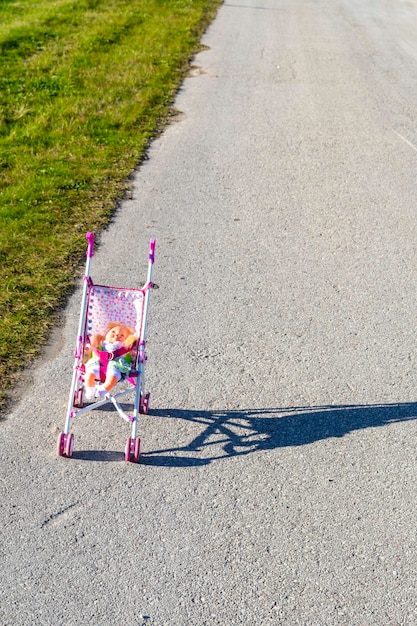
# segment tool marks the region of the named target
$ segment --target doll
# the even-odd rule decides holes
[[[137,340],[133,330],[120,322],[110,322],[107,326],[104,335],[95,334],[91,339],[90,346],[92,354],[85,366],[85,395],[87,400],[93,400],[95,397],[102,398],[124,377],[130,373],[132,359],[130,351]],[[105,352],[110,353],[104,382],[96,388],[96,380],[100,380],[100,352]]]

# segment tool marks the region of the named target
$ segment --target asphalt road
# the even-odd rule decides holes
[[[73,296],[43,359],[28,374],[23,396],[0,426],[2,561],[0,579],[0,624],[199,626],[221,625],[395,626],[416,624],[417,375],[415,333],[417,266],[416,244],[417,86],[417,3],[412,0],[227,0],[204,38],[207,49],[198,55],[177,99],[178,116],[153,145],[133,181],[132,197],[124,202],[101,240],[91,268],[94,282],[132,286],[145,282],[148,238],[158,239],[149,324],[147,378],[153,412],[141,420],[142,463],[125,464],[122,451],[130,428],[111,411],[89,414],[74,422],[75,450],[72,460],[55,457],[55,438],[64,425],[81,291]]]

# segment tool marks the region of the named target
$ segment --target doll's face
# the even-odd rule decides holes
[[[106,336],[106,341],[110,343],[123,342],[127,339],[128,335],[128,330],[124,326],[118,325],[109,330]]]

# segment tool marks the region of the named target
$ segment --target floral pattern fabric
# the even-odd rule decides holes
[[[93,285],[89,289],[88,307],[86,319],[86,334],[90,337],[95,334],[104,334],[107,324],[113,321],[117,321],[133,329],[136,336],[140,337],[141,331],[144,303],[144,291],[139,289],[127,289]]]

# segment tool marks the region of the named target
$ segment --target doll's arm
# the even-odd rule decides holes
[[[138,338],[134,335],[129,335],[125,341],[124,340],[124,344],[123,344],[126,348],[131,349],[137,340]]]
[[[105,337],[102,335],[96,334],[92,336],[90,343],[92,347],[98,348],[103,344]]]

